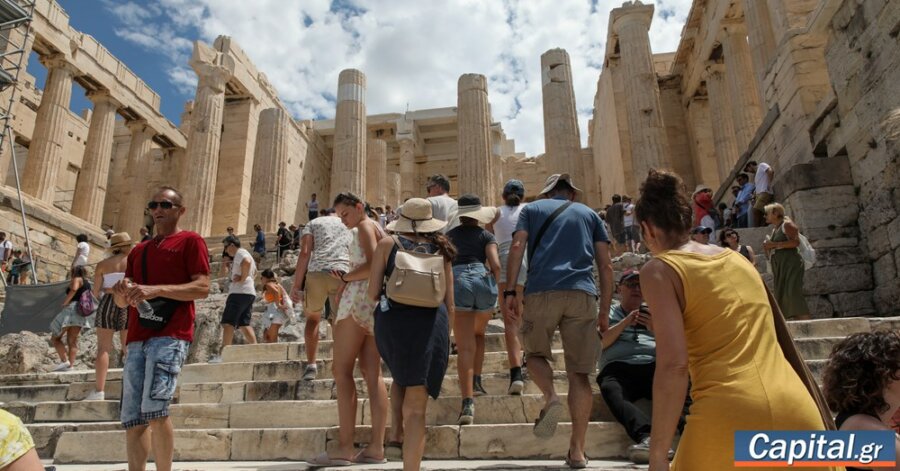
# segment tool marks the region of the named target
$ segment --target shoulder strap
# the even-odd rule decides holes
[[[556,209],[545,221],[538,231],[533,244],[529,244],[528,249],[528,258],[529,266],[533,256],[543,237],[543,236],[550,225],[558,216],[570,206],[573,204],[570,200]]]

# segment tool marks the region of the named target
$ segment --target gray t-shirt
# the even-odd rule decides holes
[[[445,233],[459,225],[457,214],[458,212],[458,205],[457,201],[445,194],[441,195],[429,197],[426,199],[432,204],[433,218],[448,222],[442,232]]]
[[[640,328],[636,325],[626,327],[613,344],[603,351],[599,364],[599,369],[601,373],[604,367],[613,362],[621,362],[634,365],[655,363],[656,347],[654,334],[644,328]],[[609,321],[611,326],[623,320],[628,314],[619,304],[615,304],[610,308]]]
[[[313,249],[308,266],[308,272],[327,272],[333,270],[338,270],[346,272],[350,271],[350,245],[352,241],[352,234],[338,217],[332,216],[327,216],[314,219],[305,226],[302,235],[312,234],[314,241]]]

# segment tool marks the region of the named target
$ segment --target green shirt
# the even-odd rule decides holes
[[[602,372],[603,368],[612,362],[621,362],[629,364],[644,364],[655,363],[656,347],[654,334],[644,328],[638,328],[638,326],[629,326],[624,328],[622,332],[614,343],[603,351],[599,363],[599,371]],[[610,326],[617,324],[629,314],[619,304],[615,304],[610,308],[609,319]]]

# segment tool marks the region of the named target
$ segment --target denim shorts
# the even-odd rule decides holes
[[[180,372],[188,352],[189,342],[171,337],[155,337],[142,342],[132,342],[127,345],[127,355],[123,373],[120,419],[125,429],[147,424],[150,420],[169,416],[168,407],[175,393],[177,376]]]
[[[484,264],[478,263],[453,265],[454,285],[454,304],[456,309],[472,311],[485,311],[493,309],[496,305],[498,293],[496,282],[493,276],[486,268]]]

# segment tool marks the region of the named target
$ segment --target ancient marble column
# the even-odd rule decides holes
[[[397,139],[399,146],[399,171],[401,186],[400,185],[399,204],[409,198],[420,196],[424,193],[424,189],[416,189],[415,157],[416,143],[415,139],[410,136],[403,136],[398,134]]]
[[[733,122],[732,106],[726,84],[724,65],[715,63],[708,65],[706,72],[706,80],[708,95],[708,99],[719,178],[720,182],[724,182],[727,178],[739,157]]]
[[[491,155],[490,118],[486,77],[479,74],[463,74],[458,81],[458,104],[457,109],[458,137],[458,178],[460,195],[471,193],[477,195],[485,202],[492,196],[491,179],[497,177],[491,173],[490,159]]]
[[[66,126],[69,115],[69,109],[72,90],[72,79],[75,73],[74,67],[60,54],[40,58],[41,62],[47,67],[48,72],[36,119],[30,147],[21,183],[23,191],[48,204],[54,204],[58,175],[63,162],[63,147],[66,136]]]
[[[246,223],[246,233],[251,234],[254,224],[259,224],[267,230],[273,230],[278,223],[287,219],[286,202],[288,195],[288,167],[290,135],[290,116],[280,107],[263,110],[260,114],[253,165],[248,217]]]
[[[401,175],[397,172],[387,172],[386,200],[385,205],[391,205],[395,211],[402,203],[401,194]]]
[[[387,171],[386,167],[387,155],[387,151],[386,142],[381,139],[367,139],[366,162],[366,193],[365,198],[373,207],[384,206],[387,200]]]
[[[9,54],[6,58],[7,61],[15,61],[20,59],[14,51],[22,49],[20,66],[22,70],[27,70],[27,68],[35,36],[34,29],[29,25],[27,39],[25,36],[25,32],[24,28],[19,28],[8,30],[8,39],[2,49],[2,53]],[[7,180],[7,175],[13,171],[11,159],[12,155],[12,144],[8,142],[4,142],[0,151],[0,184],[4,184]],[[10,87],[0,93],[0,113],[5,114],[11,114],[15,115],[19,106],[26,106],[18,101],[11,104],[11,109],[6,109],[10,104],[10,95],[18,92],[17,87]],[[20,166],[19,170],[20,176],[23,170]]]
[[[564,49],[550,49],[541,56],[541,66],[545,151],[544,159],[548,159],[546,169],[551,173],[567,173],[574,175],[584,173],[580,164],[581,146],[569,55]]]
[[[648,33],[654,10],[654,6],[635,3],[612,10],[613,28],[618,37],[621,70],[626,88],[626,111],[631,147],[633,174],[637,187],[645,180],[649,169],[664,167],[669,152],[666,134],[662,119],[658,83],[653,64]]]
[[[768,109],[765,100],[763,85],[768,64],[774,55],[776,47],[774,31],[768,4],[763,0],[743,0],[745,20],[746,22],[753,67],[755,74],[759,100],[762,110]]]
[[[137,120],[126,123],[131,133],[131,139],[128,150],[125,174],[127,193],[124,197],[120,208],[115,226],[116,231],[128,232],[134,240],[140,240],[139,229],[144,223],[144,211],[151,196],[147,187],[147,178],[153,132],[144,120]]]
[[[751,55],[747,40],[747,29],[743,23],[729,22],[724,26],[723,53],[725,63],[728,94],[732,104],[731,108],[737,147],[739,155],[746,151],[762,121],[756,77],[751,62]]]
[[[186,161],[183,168],[180,186],[183,190],[187,210],[182,223],[183,228],[197,232],[205,236],[210,234],[222,130],[225,86],[231,76],[231,70],[224,66],[212,63],[192,62],[192,66],[198,75],[198,84],[192,112],[187,146]]]
[[[335,122],[334,147],[331,177],[331,202],[338,193],[351,192],[363,198],[365,197],[366,183],[366,112],[365,101],[366,77],[361,71],[353,69],[344,69],[339,76]]]
[[[88,92],[88,98],[94,103],[82,165],[76,184],[71,211],[73,215],[79,217],[92,224],[100,226],[101,222],[106,194],[115,127],[116,111],[121,104],[111,97],[108,91]]]

